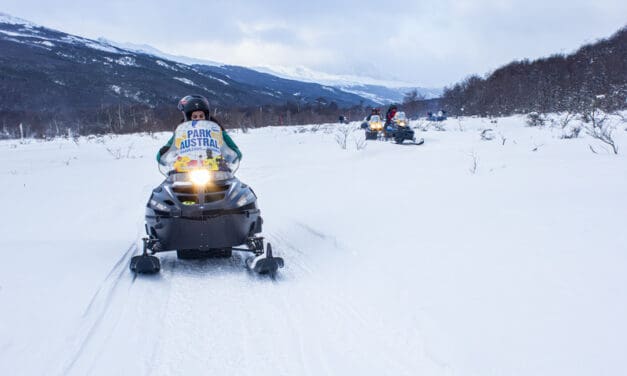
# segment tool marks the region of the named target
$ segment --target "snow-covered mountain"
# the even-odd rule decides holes
[[[345,91],[355,93],[380,103],[398,102],[402,101],[404,95],[409,92],[415,90],[426,99],[438,98],[442,93],[442,88],[427,88],[418,86],[411,83],[399,81],[384,80],[361,76],[351,75],[342,75],[332,74],[316,71],[303,66],[294,67],[276,66],[266,66],[264,67],[255,67],[256,70],[272,74],[281,77],[289,79],[307,82],[313,82],[331,86],[337,87]]]
[[[438,98],[442,93],[442,88],[426,88],[399,81],[382,80],[361,76],[331,74],[317,71],[302,66],[296,67],[272,66],[262,66],[246,67],[228,66],[235,68],[239,68],[262,73],[292,81],[297,81],[307,83],[314,83],[338,89],[361,96],[378,104],[383,104],[402,101],[405,94],[415,89],[419,95],[423,95],[425,99]],[[189,65],[204,65],[214,67],[223,67],[228,65],[214,61],[178,55],[169,54],[149,45],[116,42],[100,38],[103,43],[132,51],[150,54]],[[250,71],[246,77],[250,79]],[[235,74],[234,79],[239,78]]]
[[[287,102],[314,103],[335,103],[341,107],[373,102],[358,95],[312,83],[295,82],[293,87],[283,82],[280,91],[274,84],[280,78],[263,75],[253,84],[237,77],[216,72],[206,73],[189,64],[198,61],[188,60],[186,64],[173,60],[162,54],[156,55],[138,48],[126,49],[104,40],[91,40],[37,25],[2,13],[0,21],[0,72],[3,78],[0,82],[0,103],[4,103],[2,110],[17,113],[34,109],[67,115],[69,111],[86,110],[121,104],[143,104],[153,107],[165,104],[170,105],[182,96],[192,92],[205,95],[217,106],[230,108],[270,104],[281,105]],[[212,66],[202,61],[204,66]]]
[[[222,66],[225,64],[209,60],[170,54],[164,52],[152,46],[145,44],[123,43],[109,40],[105,38],[98,38],[98,41],[104,44],[117,47],[125,50],[152,55],[169,60],[174,61],[188,65],[199,65],[218,66]]]

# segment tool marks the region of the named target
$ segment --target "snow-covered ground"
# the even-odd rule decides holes
[[[265,221],[265,234],[287,264],[274,281],[246,272],[239,254],[230,260],[179,261],[174,254],[161,254],[163,271],[157,276],[132,276],[127,264],[142,234],[144,206],[152,188],[162,180],[153,156],[170,134],[138,135],[43,142],[2,141],[0,151],[4,216],[0,220],[0,374],[5,375],[475,375],[627,375],[624,353],[627,346],[627,132],[623,123],[614,133],[622,154],[609,154],[588,136],[570,140],[560,139],[557,128],[526,128],[522,117],[509,117],[492,124],[486,119],[448,119],[445,131],[418,132],[426,144],[414,146],[372,141],[358,151],[354,140],[363,137],[360,130],[350,136],[347,151],[338,147],[336,126],[270,127],[232,135],[245,154],[238,176],[255,188]],[[481,129],[493,128],[494,141],[480,140]]]

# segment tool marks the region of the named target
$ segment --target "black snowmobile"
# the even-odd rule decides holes
[[[390,122],[385,125],[385,138],[389,140],[394,140],[398,144],[402,144],[406,140],[411,140],[414,144],[419,145],[424,144],[424,139],[416,140],[414,130],[409,126],[409,122],[404,112],[397,112],[394,117]]]
[[[131,258],[130,269],[137,273],[157,273],[160,269],[160,260],[154,254],[159,252],[176,251],[179,259],[214,257],[231,257],[233,251],[249,252],[252,256],[245,261],[249,269],[262,274],[274,274],[285,264],[282,258],[273,256],[271,244],[258,235],[262,230],[263,219],[257,206],[257,197],[251,188],[237,179],[234,174],[240,164],[238,158],[226,153],[216,158],[191,161],[186,157],[177,157],[169,152],[161,158],[167,162],[158,168],[167,178],[153,190],[146,206],[145,223],[147,235],[143,240],[144,244],[142,254]],[[208,151],[207,157],[212,157]]]
[[[361,126],[365,131],[365,140],[374,140],[378,139],[383,129],[383,123],[379,115],[369,115],[364,121]]]

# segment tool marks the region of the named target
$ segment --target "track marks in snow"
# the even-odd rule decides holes
[[[387,373],[410,375],[416,362],[398,354],[398,348],[385,339],[385,327],[361,300],[351,297],[344,275],[338,267],[350,261],[351,256],[335,237],[306,224],[291,221],[266,234],[277,254],[285,259],[286,265],[274,280],[252,273],[245,268],[246,254],[235,252],[230,259],[178,260],[173,252],[159,254],[162,265],[161,275],[134,277],[128,270],[128,263],[137,249],[134,245],[121,256],[98,288],[86,309],[72,349],[60,374],[145,374],[157,375],[184,374],[303,375],[357,373]],[[424,348],[420,343],[412,342],[417,349]]]
[[[167,259],[161,259],[166,273],[161,275],[149,276],[141,276],[142,284],[135,283],[137,278],[127,269],[131,258],[139,249],[133,244],[114,265],[97,290],[88,305],[76,330],[76,335],[70,352],[59,373],[63,375],[104,374],[116,374],[116,367],[121,371],[137,373],[146,373],[150,371],[150,361],[159,343],[157,322],[161,311],[167,305],[168,287],[167,281],[170,273],[166,270],[173,270],[176,265]],[[119,351],[127,347],[129,351]]]
[[[79,359],[88,345],[94,334],[98,329],[109,308],[115,292],[118,287],[126,266],[130,259],[137,249],[136,245],[133,243],[114,265],[92,297],[82,316],[82,322],[78,332],[76,344],[71,356],[63,367],[61,374],[66,375],[70,373],[75,364]]]

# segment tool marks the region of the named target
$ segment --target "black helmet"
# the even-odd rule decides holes
[[[191,114],[195,111],[204,111],[206,119],[209,119],[209,104],[208,100],[204,97],[199,95],[187,95],[180,100],[177,107],[184,115],[186,121],[191,120]]]

